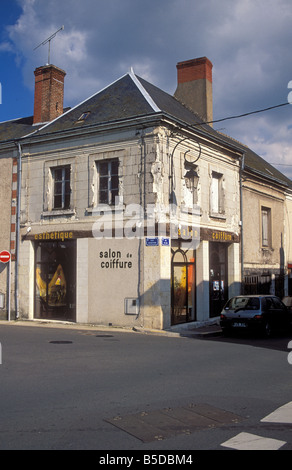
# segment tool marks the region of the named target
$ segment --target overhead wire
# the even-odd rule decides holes
[[[264,112],[281,107],[286,106],[290,104],[291,103],[287,102],[285,103],[284,103],[273,106],[249,112],[238,115],[231,116],[215,120],[211,121],[207,121],[202,123],[196,124],[194,124],[194,126],[198,126],[206,124],[212,124],[225,121],[228,120],[240,118],[255,114]]]

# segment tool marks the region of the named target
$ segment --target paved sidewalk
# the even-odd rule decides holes
[[[83,324],[59,321],[41,320],[14,320],[9,322],[4,320],[0,320],[0,325],[11,326],[43,327],[52,328],[80,329],[100,331],[122,332],[126,332],[173,337],[198,337],[217,336],[222,334],[222,330],[218,324],[215,324],[200,326],[189,324],[185,324],[177,325],[166,330],[152,329],[140,327],[120,327],[100,325],[90,324]]]
[[[222,330],[220,326],[216,324],[214,325],[210,325],[196,328],[188,330],[187,329],[185,333],[186,334],[182,333],[183,336],[199,336],[203,337],[210,336],[218,336],[222,334]]]
[[[163,336],[184,337],[198,337],[217,336],[222,334],[222,328],[217,324],[213,324],[201,326],[193,326],[190,324],[183,324],[181,325],[177,325],[166,330],[145,329],[143,328],[134,327],[133,330],[139,332],[139,333],[161,335]]]

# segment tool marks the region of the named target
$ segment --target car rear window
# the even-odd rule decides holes
[[[278,297],[273,297],[274,306],[278,309],[283,309],[283,304],[280,299],[276,298]]]
[[[260,309],[260,302],[259,298],[241,297],[235,297],[231,299],[230,299],[227,304],[226,303],[225,309],[233,310],[238,309],[245,309],[256,310]]]

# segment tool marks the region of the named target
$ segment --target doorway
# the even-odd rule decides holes
[[[184,251],[179,248],[172,250],[171,288],[172,301],[171,324],[173,325],[197,320],[196,319],[196,309],[195,288],[196,284],[195,275],[195,258],[194,251]]]
[[[209,246],[210,272],[210,317],[215,317],[219,316],[224,306],[228,299],[228,244],[224,243],[216,242],[210,242]]]
[[[37,319],[47,319],[69,321],[76,321],[76,240],[68,241],[51,241],[37,242],[35,248],[35,302],[34,317]]]

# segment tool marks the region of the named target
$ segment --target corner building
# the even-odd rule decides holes
[[[39,84],[42,77],[52,81],[50,89],[55,85],[54,72],[64,77],[66,73],[52,65],[36,70],[35,116],[30,118],[18,139],[18,153],[11,147],[11,153],[21,166],[21,197],[18,202],[20,210],[18,272],[16,282],[19,301],[19,317],[34,319],[47,319],[106,325],[164,329],[180,323],[214,321],[229,297],[240,293],[242,269],[242,197],[241,184],[245,147],[212,129],[212,64],[206,57],[177,64],[178,86],[173,97],[138,76],[132,71],[72,109],[64,110],[59,79],[57,92],[50,95],[57,103],[50,103],[37,93],[46,89]],[[59,110],[57,116],[48,116],[47,109]],[[5,122],[0,127],[0,138],[5,134]],[[38,122],[37,116],[45,116],[46,122]]]

